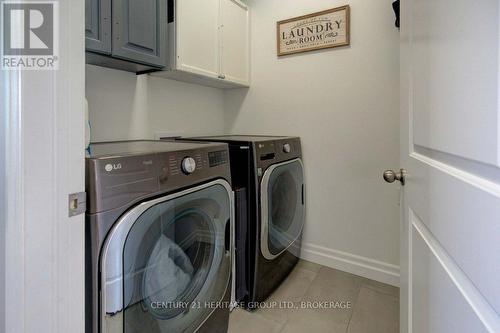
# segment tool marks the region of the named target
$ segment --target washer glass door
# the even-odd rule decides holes
[[[157,199],[154,203],[146,203],[147,207],[129,228],[121,252],[122,267],[121,272],[122,296],[122,306],[118,306],[119,316],[114,317],[113,310],[103,316],[109,324],[104,331],[113,332],[118,331],[130,333],[134,332],[183,332],[196,330],[214,310],[213,303],[222,300],[229,286],[231,266],[231,197],[229,185],[225,186],[218,184],[168,200]],[[113,304],[113,284],[119,281],[110,274],[103,282],[108,290],[104,304]],[[109,265],[113,265],[112,260],[107,260]]]
[[[273,165],[267,169],[262,178],[261,195],[262,219],[261,246],[261,251],[265,258],[272,260],[292,245],[294,241],[300,237],[304,222],[305,207],[304,198],[303,166],[300,158],[295,160]]]

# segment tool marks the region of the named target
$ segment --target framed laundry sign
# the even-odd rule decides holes
[[[344,6],[289,19],[277,22],[277,50],[278,56],[286,55],[303,52],[349,45],[350,41],[350,6]]]

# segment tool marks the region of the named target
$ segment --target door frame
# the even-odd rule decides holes
[[[409,4],[407,1],[402,1],[400,11],[400,43],[400,163],[401,167],[405,167],[408,162],[408,157],[410,149],[410,144],[409,139],[411,134],[409,105],[411,72],[408,64],[410,47],[410,32],[406,30],[411,27],[411,23],[408,23],[411,18]],[[401,333],[412,333],[412,318],[407,314],[411,313],[411,295],[412,285],[410,268],[411,268],[410,256],[411,240],[411,228],[408,223],[409,219],[408,213],[405,207],[405,192],[403,187],[400,193],[400,294],[400,329]]]
[[[0,262],[2,274],[0,292],[1,331],[12,332],[84,332],[84,215],[69,217],[68,206],[68,194],[84,191],[84,99],[85,93],[84,0],[59,1],[59,70],[0,70],[0,97],[2,108],[0,135],[2,144],[0,162],[2,193],[0,197],[2,218],[0,242],[2,258]]]

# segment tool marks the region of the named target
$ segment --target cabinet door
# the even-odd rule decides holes
[[[166,63],[167,27],[167,7],[166,0],[113,0],[113,56],[118,58],[160,67],[164,67]]]
[[[86,50],[91,51],[108,54],[111,54],[111,0],[85,0],[85,36]]]
[[[219,64],[219,0],[180,0],[176,2],[176,42],[177,54],[176,65],[177,69],[209,77],[218,77],[220,71]]]
[[[221,34],[222,38],[221,49],[221,73],[227,80],[245,85],[249,84],[249,8],[238,0],[221,0],[221,11],[222,23]]]

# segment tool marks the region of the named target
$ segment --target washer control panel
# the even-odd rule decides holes
[[[231,174],[229,166],[229,146],[225,143],[191,142],[150,141],[112,142],[93,145],[93,151],[91,157],[86,158],[86,170],[88,197],[88,214],[94,214],[119,208],[150,196],[155,196],[160,194],[171,193],[176,190],[190,187],[219,178],[231,181]]]
[[[197,150],[185,150],[165,153],[160,155],[158,158],[161,164],[158,168],[160,173],[159,181],[161,189],[166,189],[179,188],[199,182],[203,182],[218,177],[230,180],[229,157],[229,153],[226,144],[221,143],[216,145],[212,143],[206,148],[202,146]]]
[[[255,151],[255,155],[257,166],[261,168],[265,171],[266,168],[273,164],[301,157],[301,146],[299,137],[281,137],[273,140],[258,141],[254,143]]]
[[[186,157],[182,160],[181,165],[181,167],[182,171],[186,174],[192,174],[196,169],[196,162],[194,158],[190,157]]]
[[[209,167],[213,167],[221,165],[228,163],[228,153],[225,149],[221,151],[213,151],[208,153],[209,163]]]

